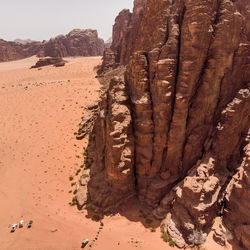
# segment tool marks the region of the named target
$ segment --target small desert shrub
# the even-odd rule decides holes
[[[163,232],[165,233],[162,233],[161,238],[164,240],[162,241],[169,242],[171,238],[167,232]]]
[[[79,169],[76,171],[76,175],[78,175],[81,171],[81,169]]]
[[[77,193],[77,189],[75,189],[73,193],[75,195]]]
[[[74,206],[77,204],[76,198],[75,195],[72,199],[72,202],[69,202],[69,205]]]
[[[72,175],[71,177],[70,175],[69,180],[72,181],[73,179]]]
[[[86,170],[90,168],[93,162],[93,159],[89,157],[89,154],[87,149],[86,148],[82,148],[84,149],[83,155],[84,159],[84,164],[85,168],[84,169]]]
[[[67,193],[72,193],[72,190],[71,190]]]
[[[169,240],[169,245],[172,247],[176,246],[175,245],[175,243],[172,239],[172,237],[170,241]]]
[[[162,223],[160,226],[161,233],[164,233],[165,231],[165,223]]]
[[[76,182],[72,182],[71,185],[72,186],[76,185]]]
[[[171,247],[174,247],[175,245],[175,243],[167,231],[165,231],[165,225],[163,222],[160,226],[161,231],[162,235],[161,233],[161,238],[162,238],[164,242],[168,242]]]
[[[153,226],[150,230],[152,232],[156,232],[156,230]]]
[[[201,231],[195,230],[188,236],[188,241],[194,245],[196,246],[204,244],[206,240],[207,236],[207,234],[200,230]]]
[[[84,146],[83,150],[84,148],[83,156],[87,157],[88,155],[88,148],[87,150]]]

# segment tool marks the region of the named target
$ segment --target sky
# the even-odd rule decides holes
[[[93,29],[97,29],[99,36],[105,40],[109,39],[112,35],[112,26],[114,23],[115,18],[121,10],[125,8],[132,9],[133,5],[133,0],[0,0],[1,11],[0,14],[0,39],[11,41],[17,39],[47,40],[60,34],[66,34],[73,29],[77,28],[81,29],[85,29],[89,28]]]

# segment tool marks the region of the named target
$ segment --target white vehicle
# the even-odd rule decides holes
[[[84,239],[82,243],[82,246],[81,247],[83,248],[88,244],[89,240],[88,239]]]
[[[22,228],[24,225],[24,220],[20,220],[19,224],[19,228]]]
[[[17,228],[17,224],[13,224],[12,229],[11,227],[11,232],[15,232],[15,231]]]

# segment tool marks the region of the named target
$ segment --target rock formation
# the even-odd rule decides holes
[[[247,135],[243,139],[242,143],[243,147],[242,152],[241,150],[242,155],[241,161],[238,165],[239,167],[230,182],[226,189],[225,206],[224,212],[223,221],[226,227],[232,232],[233,232],[238,241],[247,249],[250,249],[250,216],[249,218],[250,204],[249,200],[250,194],[250,188],[249,190],[250,182],[249,178],[250,174],[250,129]]]
[[[43,43],[39,42],[32,42],[23,44],[18,42],[11,42],[0,39],[0,62],[7,61],[22,59],[34,55],[43,56]]]
[[[103,40],[99,38],[96,30],[87,29],[87,30],[74,29],[65,36],[61,35],[55,38],[51,38],[45,45],[44,50],[44,55],[47,56],[57,57],[78,56],[97,56],[102,55],[105,45]]]
[[[54,65],[56,67],[61,67],[65,65],[66,61],[59,57],[54,57],[56,58],[51,57],[47,57],[45,58],[41,58],[37,61],[35,65],[31,67],[31,69],[34,68],[38,68],[50,65]]]
[[[34,42],[30,41],[25,43],[26,42],[13,42],[5,41],[0,39],[0,62],[3,61],[17,60],[36,55],[40,57],[46,56],[55,57],[82,56],[98,56],[102,55],[105,47],[104,41],[98,37],[97,31],[88,29],[86,30],[75,29],[70,32],[65,36],[61,35],[51,39],[48,41],[38,42]]]
[[[112,42],[110,47],[105,50],[103,58],[103,62],[100,71],[99,69],[99,74],[104,73],[111,69],[114,69],[118,64],[125,65],[129,62],[129,59],[135,49],[136,44],[136,40],[138,36],[138,32],[143,15],[144,10],[146,6],[146,0],[135,0],[134,3],[133,14],[127,9],[123,9],[115,19],[115,23],[113,27]]]
[[[222,215],[225,226],[232,232],[236,240],[246,248],[249,248],[250,207],[249,192],[249,151],[246,144],[250,121],[250,3],[246,0],[175,0],[135,0],[133,15],[127,10],[123,10],[116,19],[113,31],[113,41],[108,54],[112,61],[104,59],[103,68],[108,61],[110,70],[115,63],[128,65],[124,74],[111,80],[109,87],[103,95],[99,105],[100,109],[91,138],[90,144],[95,146],[96,156],[90,172],[91,176],[88,186],[88,206],[101,211],[111,211],[133,195],[137,196],[140,202],[149,207],[156,218],[163,219],[169,211],[171,215],[167,226],[168,232],[179,247],[189,244],[191,236],[197,231],[203,237],[210,231],[214,220],[218,214]],[[239,219],[239,210],[245,215]],[[245,202],[240,201],[244,197]]]

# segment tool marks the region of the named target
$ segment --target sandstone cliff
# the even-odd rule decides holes
[[[43,52],[42,54],[43,48],[43,43],[39,42],[32,42],[24,44],[17,42],[11,42],[0,39],[0,62],[7,61],[22,59],[34,55],[43,56]]]
[[[133,15],[124,9],[117,18],[113,31],[113,41],[107,57],[114,63],[127,64],[126,72],[120,77],[112,80],[100,103],[100,111],[94,129],[91,144],[95,144],[96,156],[90,172],[91,176],[88,186],[88,206],[98,210],[110,211],[133,195],[137,196],[140,202],[151,208],[155,218],[163,219],[169,211],[171,216],[167,226],[168,232],[180,248],[190,243],[190,235],[197,231],[205,235],[209,232],[216,216],[221,213],[226,227],[231,230],[236,240],[245,248],[249,248],[249,222],[250,218],[249,199],[248,150],[246,144],[250,121],[250,3],[246,0],[199,0],[195,1],[189,0],[152,0],[136,1]],[[237,210],[241,210],[245,217],[238,220]],[[239,203],[242,196],[247,201]]]
[[[5,40],[0,40],[0,61],[6,61],[22,59],[28,57],[35,55],[40,57],[44,56],[57,57],[80,56],[98,56],[102,55],[105,47],[104,41],[98,37],[97,31],[88,29],[86,30],[75,29],[70,32],[65,36],[61,35],[44,42],[30,42],[26,43],[3,41]]]
[[[110,47],[105,50],[103,57],[103,62],[99,71],[99,74],[104,73],[111,69],[114,69],[118,64],[125,65],[129,62],[130,57],[134,51],[136,46],[136,40],[138,36],[138,32],[145,7],[146,7],[146,0],[135,0],[134,3],[133,14],[127,9],[122,10],[116,18],[115,23],[113,27],[112,42]]]

